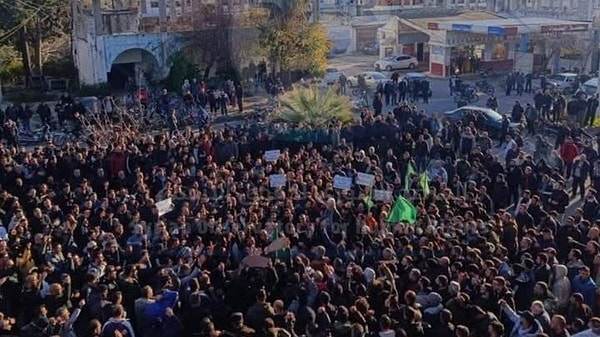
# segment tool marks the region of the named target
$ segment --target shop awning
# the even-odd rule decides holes
[[[590,29],[592,23],[586,22],[559,20],[544,18],[521,18],[519,19],[502,19],[479,21],[454,21],[432,22],[428,22],[428,29],[433,30],[441,30],[491,35],[492,36],[514,36],[519,34],[540,33],[550,33],[569,32],[586,31]]]
[[[398,44],[404,45],[405,44],[424,43],[429,41],[429,35],[421,32],[404,32],[398,34]]]

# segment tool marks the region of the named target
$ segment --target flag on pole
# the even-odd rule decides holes
[[[429,178],[426,172],[425,172],[421,174],[419,184],[423,192],[423,196],[426,197],[430,194],[429,182]]]
[[[400,195],[399,195],[394,204],[391,210],[387,220],[390,223],[399,223],[405,221],[411,224],[415,224],[417,217],[417,211],[416,207],[412,205],[412,203]]]
[[[408,191],[410,188],[411,183],[411,178],[416,172],[412,163],[412,161],[409,161],[408,164],[407,171],[405,177],[404,176],[405,191]]]

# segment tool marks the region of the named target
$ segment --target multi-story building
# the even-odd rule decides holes
[[[113,0],[108,5],[101,0],[93,0],[91,8],[73,0],[72,7],[74,22],[73,33],[73,55],[79,74],[79,80],[82,85],[93,85],[109,83],[119,86],[131,81],[141,86],[148,80],[164,78],[169,72],[171,57],[185,44],[186,38],[201,31],[205,34],[226,29],[238,31],[253,25],[253,16],[260,7],[252,0]],[[228,45],[235,46],[240,34],[227,34]],[[205,48],[214,48],[213,44]]]

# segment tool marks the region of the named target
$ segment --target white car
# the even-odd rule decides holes
[[[391,56],[381,60],[376,61],[374,65],[376,70],[382,70],[391,71],[395,69],[413,69],[418,66],[418,61],[415,57],[408,55],[394,55],[396,56]]]
[[[380,83],[388,81],[390,79],[382,73],[378,72],[368,71],[370,72],[365,72],[359,73],[353,76],[348,77],[348,84],[351,88],[358,85],[358,76],[361,75],[364,77],[366,85],[370,88],[374,88]]]
[[[587,96],[592,95],[593,95],[597,93],[598,91],[598,79],[599,78],[595,77],[587,81],[583,84],[583,89]]]
[[[342,74],[337,68],[326,68],[325,71],[324,81],[328,84],[333,84],[338,83],[339,79]]]
[[[578,75],[574,73],[559,73],[557,74],[551,75],[547,77],[547,82],[552,86],[559,89],[564,89],[573,87],[577,80]]]

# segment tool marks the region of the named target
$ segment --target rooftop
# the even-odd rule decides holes
[[[485,25],[490,26],[526,26],[549,25],[567,25],[585,23],[585,22],[574,21],[548,18],[533,17],[515,18],[505,18],[483,12],[478,13],[486,13],[480,17],[476,15],[468,18],[466,17],[455,18],[451,17],[447,18],[433,20],[429,20],[429,22],[442,22],[460,25],[477,24],[485,20]]]
[[[476,21],[480,22],[484,21],[488,22],[500,20],[507,20],[499,15],[490,12],[482,11],[458,11],[458,13],[452,13],[455,14],[451,16],[433,17],[429,16],[421,17],[413,17],[415,18],[400,16],[404,19],[409,19],[413,23],[427,30],[429,22],[435,22],[439,23],[443,22],[452,23],[457,23],[461,22],[464,23]]]

